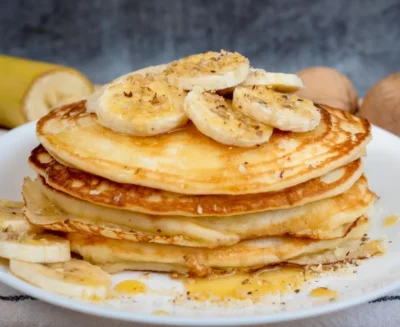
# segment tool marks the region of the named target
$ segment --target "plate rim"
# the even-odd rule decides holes
[[[371,301],[387,294],[395,290],[400,287],[400,280],[396,281],[374,291],[369,292],[362,296],[338,302],[331,302],[323,305],[292,312],[270,314],[266,315],[223,317],[207,317],[203,318],[198,316],[194,317],[161,316],[145,314],[139,314],[131,312],[123,311],[113,308],[106,308],[100,305],[88,303],[41,289],[24,281],[14,276],[10,271],[0,273],[0,281],[12,288],[45,302],[62,308],[86,314],[115,320],[139,323],[146,323],[164,326],[243,326],[268,324],[285,322],[314,317],[336,312],[342,310],[347,309]]]
[[[333,302],[322,305],[291,312],[277,313],[251,316],[217,317],[204,317],[160,316],[148,314],[141,314],[120,310],[86,302],[41,289],[13,275],[7,268],[7,271],[0,272],[0,281],[10,287],[25,294],[29,295],[49,304],[73,311],[105,318],[116,320],[140,323],[148,323],[158,325],[191,326],[208,325],[206,326],[258,325],[284,322],[314,317],[331,313],[350,308],[370,301],[385,295],[399,288],[400,288],[400,279],[360,296],[338,302]],[[7,140],[21,133],[29,133],[34,132],[34,127],[37,121],[33,121],[22,125],[7,132],[0,136],[0,147],[7,143]],[[400,142],[400,137],[372,124],[373,132],[382,134],[384,138],[389,138],[395,142]]]

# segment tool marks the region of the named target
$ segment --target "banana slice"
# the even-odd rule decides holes
[[[161,73],[164,72],[168,65],[169,64],[161,64],[159,65],[146,67],[129,73],[123,75],[113,80],[114,82],[117,81],[125,79],[127,77],[134,75],[140,75],[145,76],[149,74],[151,74],[156,75]]]
[[[311,100],[300,98],[293,94],[283,94],[270,89],[266,86],[241,87],[235,87],[233,98],[233,106],[237,108],[247,115],[259,121],[284,131],[305,132],[315,129],[318,125],[321,117],[320,113]]]
[[[234,53],[222,51],[220,52],[210,52],[189,56],[169,64],[165,72],[167,75],[169,83],[181,89],[191,90],[196,86],[202,87],[205,90],[216,90],[229,88],[237,85],[243,82],[246,78],[249,72],[249,60],[238,53]]]
[[[97,113],[98,103],[100,97],[103,93],[107,85],[98,85],[100,86],[96,87],[95,91],[86,98],[86,111],[88,112]]]
[[[224,144],[242,147],[251,147],[268,141],[273,131],[273,128],[244,115],[232,105],[231,101],[224,98],[218,94],[204,91],[199,88],[195,88],[186,96],[184,108],[186,113],[195,125],[202,133],[219,142]]]
[[[152,66],[146,67],[133,72],[128,73],[120,76],[112,81],[112,83],[122,81],[128,77],[134,75],[140,75],[144,76],[149,75],[157,75],[163,72],[166,68],[168,64],[160,64],[162,65]],[[99,98],[103,93],[107,85],[95,85],[93,93],[89,95],[86,99],[86,111],[96,113]]]
[[[60,237],[50,234],[35,234],[44,231],[41,228],[31,225],[25,218],[23,214],[23,203],[14,201],[4,200],[0,200],[0,257],[10,259],[15,259],[30,262],[49,263],[66,261],[70,259],[70,250],[69,241]]]
[[[46,290],[55,292],[64,295],[89,300],[99,300],[104,299],[110,294],[111,280],[110,275],[105,272],[100,268],[82,260],[70,259],[72,260],[62,263],[42,265],[42,264],[29,263],[16,260],[10,260],[10,269],[13,274],[22,279],[34,285]]]
[[[243,86],[264,85],[270,88],[280,92],[287,93],[292,93],[304,87],[302,81],[298,76],[294,74],[276,73],[268,72],[263,69],[257,69],[251,68],[249,74],[246,79],[241,85]]]
[[[14,236],[3,232],[0,236],[0,257],[10,259],[20,260],[35,263],[49,263],[62,262],[70,260],[70,248],[69,241],[60,237],[50,234],[36,234],[16,235]]]
[[[183,105],[186,92],[168,84],[166,76],[162,74],[146,74],[145,76],[138,74],[134,74],[118,80],[105,86],[103,90],[99,90],[97,95],[99,99],[89,99],[87,102],[87,110],[96,112],[98,117],[99,123],[115,131],[136,136],[150,136],[164,133],[184,125],[187,121],[187,117],[183,109]]]
[[[20,202],[8,200],[0,200],[0,231],[4,233],[12,234],[18,235],[25,234],[30,231],[33,227],[25,218],[23,215],[24,203]]]

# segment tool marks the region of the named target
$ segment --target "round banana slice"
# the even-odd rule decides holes
[[[97,102],[90,104],[92,101],[87,101],[88,110],[94,110],[97,114],[99,123],[117,132],[124,133],[136,136],[150,136],[165,133],[184,125],[187,121],[187,117],[183,109],[184,98],[187,92],[168,84],[166,76],[162,74],[155,75],[151,74],[147,74],[143,76],[139,74],[135,74],[106,85],[100,93]]]
[[[66,261],[70,259],[70,248],[69,241],[60,237],[50,234],[39,234],[43,229],[30,224],[23,214],[23,203],[14,201],[4,200],[0,200],[0,257],[8,259],[12,259],[21,260],[29,262],[45,263],[49,263]]]
[[[46,290],[55,292],[64,295],[87,300],[100,300],[104,299],[110,294],[111,282],[110,275],[105,272],[100,268],[82,260],[71,259],[71,260],[63,263],[47,264],[48,265],[31,263],[15,260],[10,260],[10,269],[13,274],[22,279],[34,285]]]
[[[166,68],[168,64],[161,64],[159,65],[146,67],[120,76],[113,80],[112,82],[122,81],[128,77],[134,75],[140,75],[144,76],[149,75],[156,75],[162,73]],[[98,102],[99,97],[101,96],[107,85],[95,85],[95,89],[93,93],[89,95],[86,99],[86,111],[96,113]]]
[[[161,73],[164,72],[168,65],[169,64],[161,64],[159,65],[146,67],[129,73],[123,75],[113,80],[114,82],[120,80],[122,80],[129,76],[136,75],[140,75],[145,76],[149,74],[151,74],[156,75]]]
[[[243,82],[246,78],[249,72],[249,60],[245,57],[238,53],[234,53],[223,51],[219,52],[210,52],[189,56],[169,64],[165,72],[167,75],[169,83],[181,89],[190,90],[197,86],[201,87],[205,90],[216,90],[229,88],[237,85]]]
[[[264,85],[270,88],[283,93],[292,93],[304,87],[302,81],[298,76],[294,74],[276,73],[268,72],[263,69],[257,69],[251,68],[249,74],[246,79],[241,85],[242,86]]]
[[[184,107],[187,114],[200,132],[217,141],[224,144],[242,147],[251,147],[268,141],[273,131],[272,127],[259,122],[250,117],[248,117],[232,106],[231,101],[215,93],[208,92],[198,88],[194,88],[186,97]]]
[[[25,235],[17,235],[2,233],[0,236],[0,257],[10,259],[20,260],[28,262],[39,263],[49,263],[62,262],[70,260],[70,248],[69,241],[60,237],[51,234]]]
[[[9,235],[13,234],[18,235],[26,233],[31,230],[32,226],[25,218],[23,214],[24,204],[23,202],[14,201],[8,200],[4,200],[0,199],[0,236],[2,233],[6,233]]]
[[[321,117],[320,113],[311,100],[300,98],[293,94],[283,94],[270,89],[265,86],[253,86],[251,87],[236,87],[234,92],[233,101],[233,106],[247,115],[259,121],[284,131],[305,132],[315,129],[318,125]]]

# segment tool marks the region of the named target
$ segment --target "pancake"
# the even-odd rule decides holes
[[[42,178],[35,181],[26,179],[23,188],[23,194],[26,206],[26,216],[31,223],[47,229],[68,232],[74,232],[142,242],[150,242],[197,247],[215,247],[234,244],[246,239],[288,234],[299,237],[306,237],[318,239],[327,239],[341,237],[347,233],[352,223],[360,216],[366,214],[377,197],[369,190],[366,178],[362,176],[348,191],[334,197],[291,208],[235,216],[217,217],[193,217],[150,215],[100,206],[74,198],[47,185]]]
[[[85,102],[81,101],[54,110],[39,120],[37,127],[37,136],[42,144],[56,160],[69,166],[118,182],[139,185],[184,194],[242,194],[278,191],[326,174],[357,159],[371,138],[370,124],[362,118],[324,106],[319,106],[322,121],[315,130],[305,133],[284,132],[275,130],[269,141],[255,148],[240,148],[223,145],[202,134],[190,123],[179,129],[166,134],[150,137],[136,137],[114,132],[100,125],[97,121],[95,114],[86,112]]]
[[[40,145],[31,154],[29,161],[32,168],[45,179],[47,184],[56,189],[77,198],[96,204],[143,213],[161,215],[202,216],[220,216],[237,215],[246,213],[280,209],[301,205],[341,194],[350,188],[361,175],[363,171],[361,159],[356,160],[325,175],[280,191],[256,194],[236,195],[189,195],[181,194],[129,184],[122,184],[60,164]]]
[[[82,256],[86,261],[99,265],[108,272],[115,272],[127,269],[142,270],[152,270],[158,266],[156,270],[171,271],[182,273],[187,273],[192,276],[207,276],[219,271],[244,270],[255,270],[263,268],[269,265],[288,263],[307,265],[323,264],[363,257],[368,257],[384,251],[383,243],[379,241],[364,242],[364,237],[368,230],[369,224],[368,219],[361,217],[356,222],[349,233],[343,238],[331,240],[313,240],[290,237],[275,237],[263,238],[242,242],[229,247],[222,247],[215,249],[195,248],[171,245],[165,245],[150,243],[140,243],[121,240],[114,240],[96,236],[89,236],[77,234],[67,234],[72,251]]]

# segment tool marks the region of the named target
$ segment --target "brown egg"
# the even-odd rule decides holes
[[[302,80],[304,84],[304,88],[296,92],[300,97],[307,98],[318,104],[323,104],[346,111],[353,113],[357,110],[358,95],[354,87],[350,80],[343,74],[329,67],[310,67],[299,71],[296,73]]]
[[[369,89],[364,98],[359,111],[359,115],[368,119],[372,123],[389,131],[399,136],[400,136],[400,72],[390,75],[377,82],[374,86]]]

